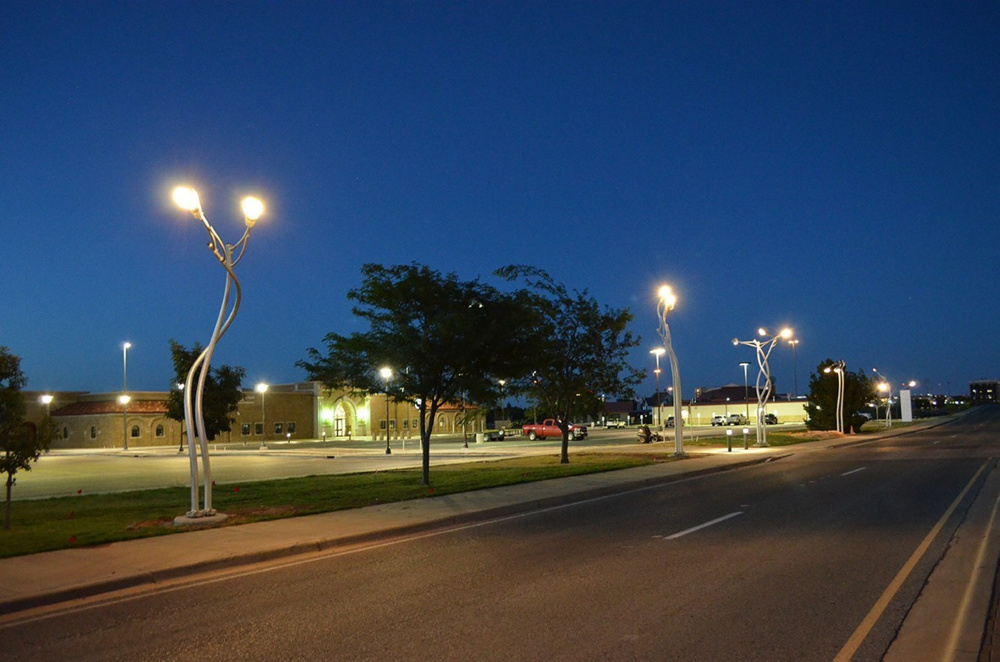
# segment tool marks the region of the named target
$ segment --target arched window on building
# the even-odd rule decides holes
[[[161,424],[156,426],[155,432],[155,436],[159,438],[161,438],[165,436],[164,426]]]
[[[92,439],[96,439],[97,433],[96,428],[97,427],[93,426],[90,429],[90,438]]]
[[[140,436],[140,429],[138,425],[134,425],[131,429],[130,436],[133,438],[139,438]]]

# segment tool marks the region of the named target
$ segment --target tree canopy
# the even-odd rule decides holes
[[[818,364],[816,373],[811,374],[809,383],[810,393],[805,409],[808,415],[807,426],[809,430],[836,430],[836,409],[838,397],[838,376],[833,372],[825,372],[825,369],[834,366],[836,362],[829,358]],[[843,407],[845,431],[851,433],[858,431],[866,419],[858,415],[859,411],[865,408],[874,396],[874,386],[870,379],[862,371],[852,372],[844,370],[844,394]]]
[[[348,292],[348,299],[357,302],[351,312],[368,323],[368,330],[346,336],[332,332],[325,337],[326,352],[310,347],[307,360],[296,362],[312,378],[332,389],[348,388],[358,392],[385,392],[395,401],[412,403],[418,411],[423,455],[422,482],[429,485],[429,448],[436,415],[444,404],[468,400],[479,404],[496,401],[500,380],[525,371],[529,348],[538,343],[527,299],[523,293],[506,294],[477,280],[460,280],[455,273],[443,274],[422,264],[387,266],[375,264],[363,265],[361,286]],[[379,372],[385,367],[393,373],[387,384]]]
[[[245,376],[245,368],[222,365],[216,368],[210,367],[205,384],[202,406],[207,437],[210,442],[220,433],[230,431],[234,416],[243,397],[242,382]],[[184,384],[188,373],[204,349],[197,342],[190,351],[171,338],[170,346],[175,375],[168,397],[168,418],[179,421],[184,421],[184,397],[180,385]],[[194,381],[196,384],[199,375],[196,373]]]
[[[6,475],[6,503],[3,527],[7,531],[10,527],[10,519],[12,488],[16,481],[15,474],[20,471],[30,471],[32,462],[37,461],[42,452],[47,449],[52,437],[53,426],[48,414],[39,430],[25,425],[26,408],[22,391],[27,384],[27,380],[20,368],[20,358],[10,352],[9,348],[0,345],[0,471]]]
[[[631,367],[627,361],[629,351],[640,343],[640,338],[634,336],[627,328],[633,317],[627,309],[616,309],[601,305],[586,290],[571,292],[542,269],[521,265],[511,265],[497,271],[498,275],[510,281],[522,281],[528,288],[527,298],[531,300],[534,311],[535,335],[542,340],[534,345],[530,357],[530,371],[519,375],[514,384],[515,389],[543,409],[556,415],[563,436],[560,462],[568,462],[569,427],[573,417],[597,412],[602,406],[601,395],[630,396],[645,376],[645,372]]]

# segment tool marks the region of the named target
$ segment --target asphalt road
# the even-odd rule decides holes
[[[937,429],[862,446],[807,453],[753,467],[704,476],[503,519],[327,553],[164,588],[0,629],[5,649],[21,660],[189,660],[379,660],[390,659],[507,660],[835,660],[879,599],[952,504],[958,506],[864,636],[853,660],[880,660],[902,620],[995,460],[1000,417],[991,409]]]

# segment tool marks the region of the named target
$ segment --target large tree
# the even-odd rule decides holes
[[[525,357],[532,355],[528,348],[538,341],[525,293],[506,294],[477,280],[461,280],[453,273],[445,275],[417,263],[387,267],[370,263],[362,267],[362,285],[348,292],[348,299],[354,301],[353,314],[368,323],[368,330],[346,336],[332,332],[325,337],[326,350],[308,349],[308,360],[296,362],[308,375],[330,389],[348,388],[358,392],[380,392],[387,389],[390,399],[413,404],[418,411],[422,453],[422,483],[430,484],[429,462],[430,442],[436,415],[443,404],[467,401],[478,404],[496,402],[500,379],[508,380],[526,370]],[[385,366],[393,371],[387,387],[379,372]]]
[[[52,437],[53,425],[48,414],[39,429],[35,429],[25,424],[25,409],[24,397],[22,392],[27,383],[26,378],[20,368],[20,358],[10,352],[7,347],[0,346],[0,471],[6,475],[6,502],[3,528],[9,531],[12,499],[12,488],[16,481],[15,475],[19,471],[30,471],[32,462],[37,461],[41,453],[47,449]]]
[[[527,285],[535,312],[533,317],[537,335],[544,341],[532,345],[531,372],[515,380],[516,390],[556,417],[562,434],[561,463],[568,463],[569,427],[573,417],[597,412],[601,406],[601,395],[629,396],[645,376],[645,372],[634,369],[627,363],[629,351],[639,344],[640,340],[627,329],[633,317],[627,309],[616,309],[601,305],[585,290],[571,292],[542,269],[521,265],[512,265],[499,270],[497,274],[510,281],[522,281]]]
[[[804,406],[808,415],[807,428],[811,430],[836,430],[836,412],[838,396],[838,378],[833,368],[836,362],[829,358],[818,364],[816,373],[811,374],[809,383],[810,391],[807,404]],[[843,407],[845,431],[851,433],[858,432],[866,419],[857,413],[866,408],[874,396],[874,384],[861,370],[854,373],[844,370],[844,392]]]
[[[242,382],[245,376],[245,368],[222,365],[216,368],[211,366],[206,379],[202,403],[207,441],[212,441],[220,433],[230,431],[234,416],[243,397]],[[170,346],[175,375],[168,397],[168,409],[167,416],[173,420],[184,421],[184,399],[181,387],[186,381],[188,373],[204,349],[197,343],[189,350],[171,338]],[[195,373],[193,384],[197,384],[199,374]]]

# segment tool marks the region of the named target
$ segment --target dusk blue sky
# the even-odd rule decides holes
[[[758,326],[792,326],[800,340],[793,377],[791,349],[780,345],[771,356],[778,391],[807,390],[808,374],[826,357],[846,360],[849,370],[878,368],[894,379],[926,382],[920,390],[967,392],[969,379],[1000,378],[998,255],[1000,239],[1000,4],[994,2],[155,2],[0,0],[0,225],[2,232],[0,343],[19,355],[31,389],[117,391],[122,382],[122,342],[129,340],[129,389],[165,390],[173,377],[167,339],[207,343],[221,299],[225,273],[207,250],[204,228],[169,203],[171,186],[186,182],[199,189],[207,216],[229,243],[241,236],[240,196],[255,191],[268,204],[238,271],[244,303],[213,361],[246,367],[247,381],[292,382],[306,377],[294,364],[329,333],[361,330],[346,299],[364,263],[423,263],[440,271],[499,284],[490,272],[511,262],[540,266],[571,288],[586,289],[605,305],[630,308],[641,341],[633,363],[651,372],[643,390],[653,392],[651,348],[657,346],[656,288],[668,281],[680,297],[670,321],[687,399],[695,388],[743,382],[739,361],[754,359],[750,347],[733,348],[731,338],[751,339]]]

